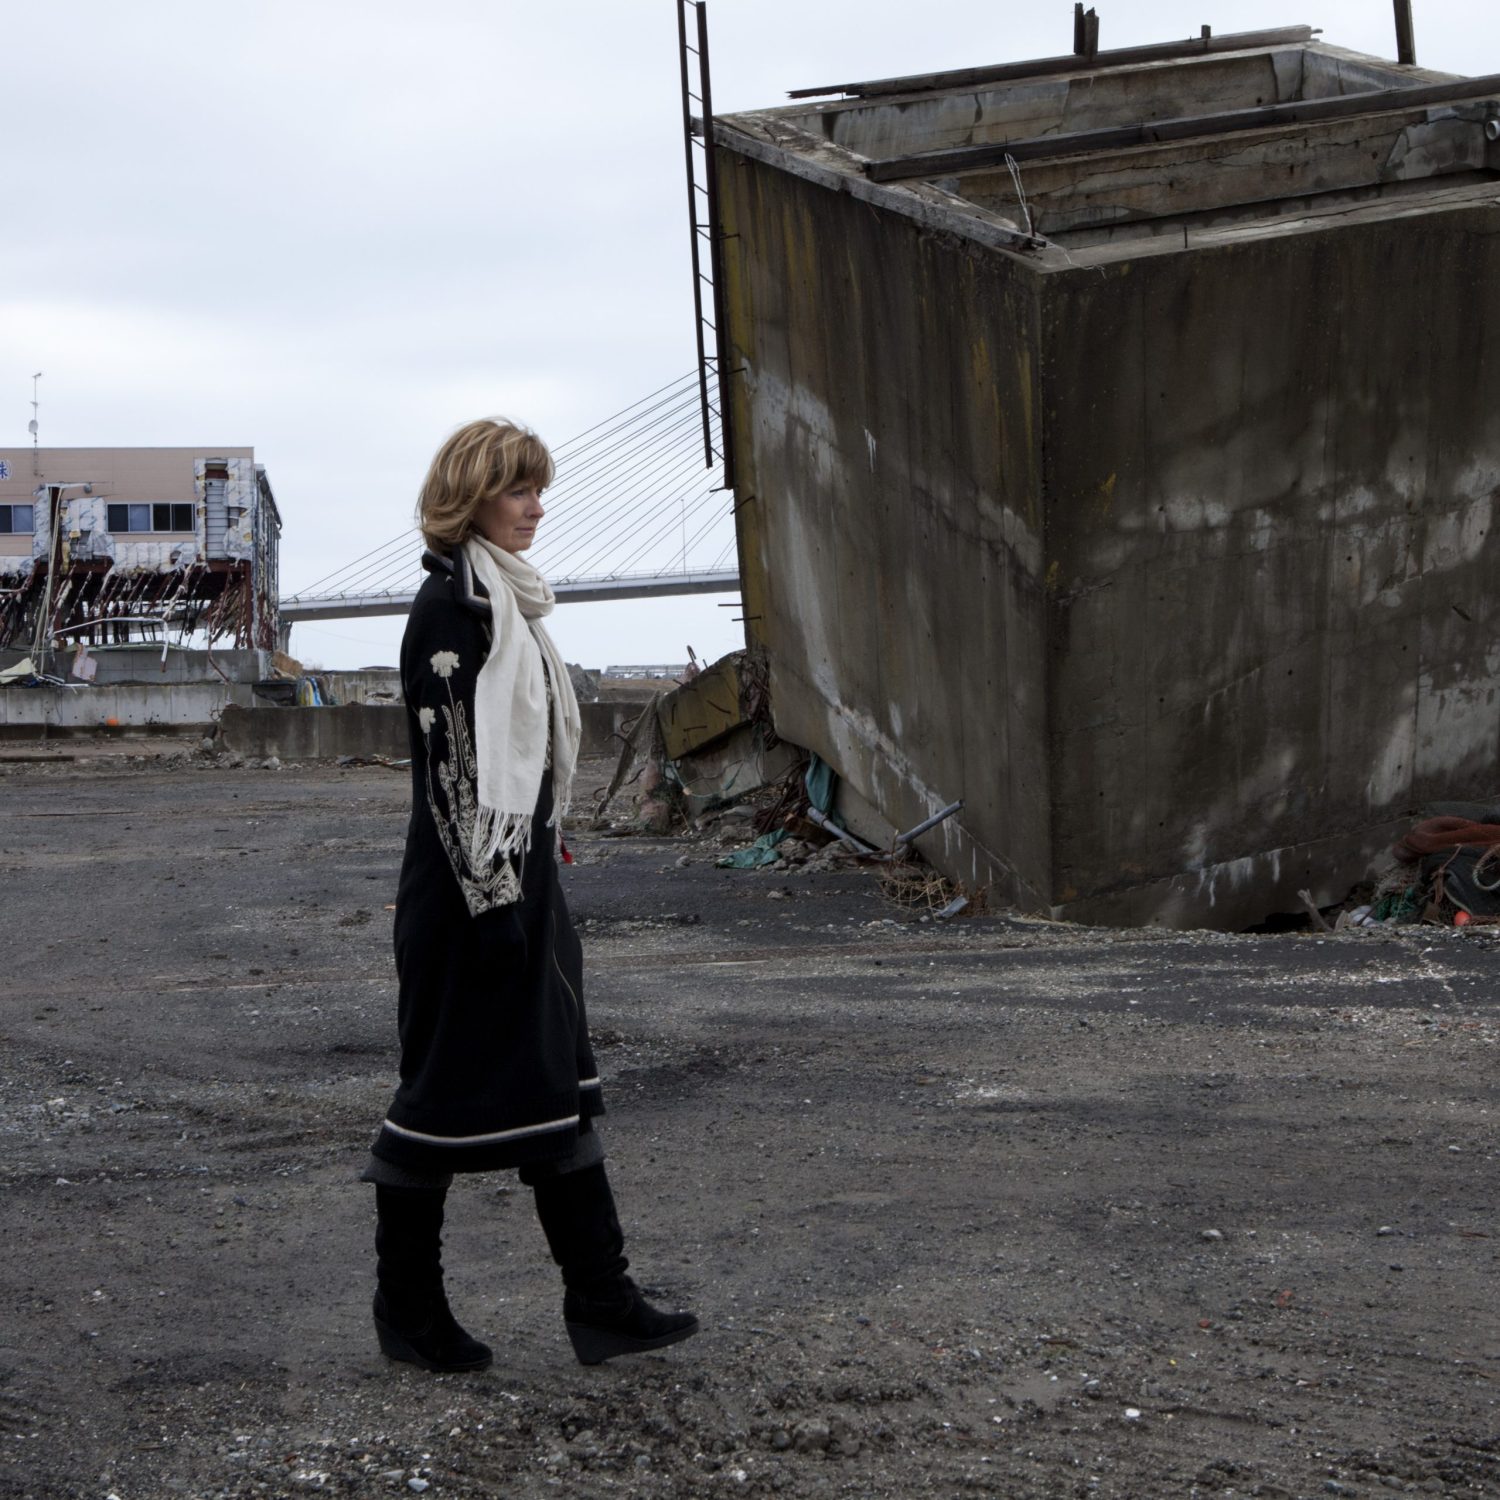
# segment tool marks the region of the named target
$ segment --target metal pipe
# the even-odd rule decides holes
[[[52,633],[56,636],[67,636],[103,624],[140,624],[160,627],[163,623],[161,618],[153,616],[113,615],[101,616],[72,625],[60,626]]]
[[[815,808],[808,808],[808,819],[829,833],[837,840],[857,853],[864,855],[875,855],[878,851],[860,841],[846,830],[839,827],[828,817]]]
[[[933,828],[964,807],[964,802],[960,800],[948,805],[907,832],[898,834],[894,842],[894,847],[899,848],[904,847],[917,837]]]
[[[1397,38],[1398,62],[1404,65],[1416,65],[1416,55],[1411,0],[1394,0],[1395,21]]]

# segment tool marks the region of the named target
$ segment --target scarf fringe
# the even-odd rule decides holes
[[[571,776],[564,778],[558,774],[554,759],[553,776],[553,784],[554,802],[551,816],[548,821],[548,826],[560,829],[564,819],[571,807],[571,796],[572,780]]]
[[[529,850],[532,816],[528,814],[502,813],[495,809],[481,805],[477,809],[472,841],[473,862],[476,869],[485,870],[498,858],[525,854]]]
[[[471,854],[474,868],[483,870],[500,857],[523,856],[529,852],[532,817],[527,815],[502,813],[495,809],[479,805],[473,831]],[[560,831],[571,802],[570,785],[554,781],[554,803],[547,827]]]

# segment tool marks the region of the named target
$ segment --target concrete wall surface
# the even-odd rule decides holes
[[[622,701],[585,702],[579,705],[582,722],[581,756],[591,758],[618,756],[622,748],[626,726],[630,726],[646,706],[642,701]]]
[[[961,879],[1031,908],[1050,905],[1050,768],[1047,757],[1044,674],[1046,623],[1035,324],[1038,292],[1023,270],[796,177],[747,160],[721,174],[724,227],[733,236],[726,281],[735,354],[736,484],[746,611],[771,661],[771,698],[778,734],[819,753],[896,827],[911,827],[960,796],[967,808],[919,842],[924,854]]]
[[[1488,341],[1500,328],[1500,211],[1492,206],[1334,224],[1293,235],[1256,235],[1190,256],[1162,255],[1049,279],[1041,327],[1047,466],[1049,756],[1055,769],[1053,900],[1066,910],[1152,912],[1157,884],[1178,882],[1165,906],[1184,919],[1238,925],[1274,910],[1296,910],[1298,888],[1337,900],[1406,817],[1428,801],[1490,795],[1500,778],[1500,605],[1491,582],[1500,568],[1500,412],[1486,393],[1497,369]],[[1200,893],[1184,903],[1183,879]]]
[[[311,708],[252,706],[246,701],[225,707],[218,720],[224,748],[259,759],[274,755],[283,760],[329,759],[344,755],[404,758],[410,754],[405,705],[351,703],[339,706]],[[580,705],[583,723],[582,756],[607,756],[618,751],[620,726],[640,713],[639,705],[599,703]]]
[[[249,706],[253,694],[246,684],[226,684],[218,681],[151,686],[130,683],[75,688],[45,687],[0,689],[0,734],[8,729],[29,730],[38,726],[75,729],[121,726],[181,726],[184,730],[211,728],[229,703]]]
[[[406,710],[401,706],[353,704],[339,707],[227,707],[218,722],[224,748],[242,755],[259,758],[275,756],[284,761],[332,759],[342,756],[405,758],[409,753]]]

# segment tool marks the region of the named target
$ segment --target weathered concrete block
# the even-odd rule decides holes
[[[400,706],[353,704],[344,706],[308,708],[287,707],[243,708],[237,705],[227,705],[220,719],[220,734],[225,748],[246,756],[262,758],[274,755],[284,761],[331,759],[341,756],[404,758],[409,754],[405,708]]]
[[[624,700],[581,702],[579,706],[582,723],[582,739],[580,756],[590,758],[617,756],[623,743],[625,729],[641,712],[646,704]]]
[[[229,703],[250,703],[252,689],[246,684],[215,681],[191,682],[159,686],[129,683],[70,687],[45,686],[32,688],[8,687],[0,691],[0,734],[37,727],[75,731],[103,728],[154,728],[164,726],[201,729],[210,727]]]

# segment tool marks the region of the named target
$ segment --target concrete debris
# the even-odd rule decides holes
[[[642,830],[662,834],[676,827],[697,825],[704,817],[773,786],[806,758],[801,750],[780,740],[771,726],[762,659],[754,654],[736,651],[667,691],[654,694],[622,733],[620,759],[610,783],[595,804],[594,827],[605,827],[616,801],[634,787],[633,823]]]
[[[1338,914],[1336,931],[1378,930],[1388,926],[1419,922],[1459,928],[1482,927],[1500,923],[1500,807],[1481,803],[1441,803],[1427,809],[1424,817],[1410,827],[1392,847],[1388,865],[1375,884],[1370,898]]]

